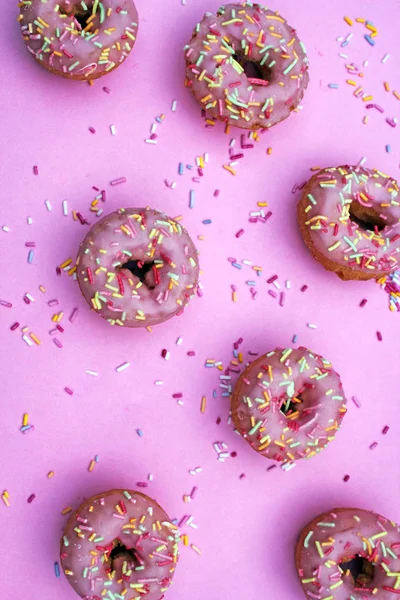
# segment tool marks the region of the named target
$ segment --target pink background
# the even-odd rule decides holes
[[[216,10],[218,1],[137,0],[140,19],[138,42],[126,64],[91,87],[57,78],[38,67],[25,50],[16,21],[16,2],[2,2],[1,196],[0,223],[12,231],[0,231],[0,298],[12,302],[12,308],[0,307],[1,354],[0,397],[0,493],[9,490],[11,507],[0,504],[2,597],[9,599],[72,600],[75,596],[64,577],[55,578],[53,563],[58,560],[59,537],[66,519],[60,511],[70,505],[76,508],[84,497],[116,486],[133,488],[151,472],[155,477],[146,490],[175,518],[192,514],[197,528],[182,527],[203,556],[184,546],[168,600],[227,600],[233,598],[294,600],[302,597],[292,560],[296,534],[313,514],[340,505],[373,509],[400,522],[399,413],[399,316],[388,311],[386,295],[375,283],[344,283],[315,263],[303,245],[296,228],[294,185],[310,177],[310,167],[354,163],[367,156],[367,164],[397,176],[400,158],[398,129],[389,128],[384,117],[400,117],[400,103],[382,87],[385,80],[400,92],[398,27],[400,12],[398,1],[308,0],[304,3],[276,0],[274,6],[296,27],[309,52],[311,81],[304,100],[304,110],[264,135],[254,149],[246,151],[234,177],[221,167],[228,162],[228,141],[240,138],[240,131],[225,135],[221,126],[206,130],[197,105],[185,87],[182,48],[205,10]],[[56,266],[74,255],[88,227],[62,215],[62,200],[94,222],[89,206],[95,195],[92,185],[107,191],[106,211],[147,203],[173,216],[181,215],[200,251],[203,298],[195,298],[184,315],[158,327],[152,332],[115,329],[89,311],[75,283],[66,273],[56,276]],[[262,352],[290,344],[295,333],[299,342],[328,357],[340,373],[349,402],[348,413],[336,441],[319,456],[287,472],[265,469],[272,464],[256,455],[227,425],[229,400],[220,396],[218,370],[203,368],[207,357],[229,365],[233,341],[242,336],[245,361],[249,350]],[[362,68],[364,89],[386,110],[383,115],[353,96],[344,64],[353,61]],[[342,20],[345,15],[370,19],[380,29],[374,48],[367,44],[362,23],[350,27]],[[206,151],[210,157],[200,183],[192,182],[193,170],[177,175],[178,162],[189,164]],[[284,308],[268,294],[267,279],[276,273],[282,289],[290,279]],[[65,311],[61,350],[53,344],[51,316],[58,310]],[[257,201],[266,201],[273,214],[266,224],[248,222],[249,212],[257,210]],[[17,320],[42,340],[41,346],[27,347],[20,332],[8,329]],[[220,464],[212,444],[222,440],[239,455]],[[145,144],[151,124],[162,112],[166,118],[157,130],[157,145]],[[262,278],[245,265],[239,272],[229,264],[229,256],[263,267]],[[36,430],[24,435],[18,431],[25,411]],[[28,264],[26,241],[36,242],[33,264]],[[335,37],[355,33],[348,46],[341,49]],[[246,281],[256,279],[258,295],[253,301]],[[195,485],[200,489],[191,504],[182,501]],[[125,175],[127,183],[110,188],[109,181]],[[195,190],[195,208],[188,209],[189,190]],[[200,414],[201,396],[207,396],[207,413]],[[87,467],[95,454],[100,460],[92,473]],[[184,405],[180,407],[171,394],[182,392]],[[231,283],[237,286],[237,303],[231,302]],[[122,373],[114,370],[127,360],[132,366]],[[36,299],[28,306],[22,300],[27,291]],[[72,325],[68,318],[76,306],[80,312]],[[187,472],[198,465],[204,470],[193,477]],[[160,357],[163,348],[171,351],[169,362]],[[354,394],[362,404],[359,410],[350,400]],[[172,99],[179,101],[176,113],[170,111]],[[49,308],[47,301],[57,298],[60,305]],[[328,83],[340,83],[339,90],[328,89]],[[387,423],[391,428],[385,437],[380,432]],[[86,369],[98,371],[98,378],[86,374]],[[75,390],[72,397],[64,392],[66,385]],[[39,176],[33,176],[32,165],[39,165]],[[174,191],[163,180],[178,182]],[[234,235],[242,227],[246,231],[238,240]],[[358,308],[363,297],[369,299],[365,308]],[[29,505],[26,500],[33,492],[37,498]],[[51,201],[52,212],[46,211],[45,200]],[[339,57],[338,52],[348,53],[349,61]]]

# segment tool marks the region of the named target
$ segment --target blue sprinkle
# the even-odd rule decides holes
[[[212,222],[212,220],[210,219],[206,219],[202,221],[204,225],[205,224],[211,224]]]
[[[339,88],[339,84],[335,83],[332,83],[328,84],[328,87],[332,89],[337,89]]]
[[[99,461],[99,455],[95,455],[94,459],[97,464]]]
[[[60,570],[58,562],[55,562],[54,565],[55,574],[57,578],[60,578]]]
[[[389,153],[391,152],[391,147],[389,144],[385,146],[386,152]]]
[[[138,429],[137,428],[136,432],[140,438],[141,436],[142,438],[143,434],[142,430]]]
[[[178,519],[175,518],[171,520],[171,523],[174,525],[178,525]]]
[[[238,356],[238,352],[235,348],[233,351],[233,355],[236,359]]]
[[[33,250],[30,250],[28,256],[28,263],[32,263],[33,262],[34,252]]]
[[[188,164],[187,166],[186,164],[186,168],[189,170],[193,169],[193,166]]]
[[[183,163],[179,163],[178,172],[179,175],[183,175],[184,171],[184,165]]]
[[[249,286],[256,286],[256,282],[254,281],[246,281],[246,284]]]
[[[217,398],[217,391],[215,390],[213,390],[213,398]]]
[[[242,269],[242,265],[236,262],[231,263],[232,265],[233,266],[239,269]]]
[[[163,120],[159,118],[161,117],[156,117],[155,119],[158,123],[162,124],[163,121],[161,121]]]
[[[375,45],[375,41],[370,35],[366,35],[364,36],[365,38],[371,46],[374,46]]]
[[[298,339],[298,335],[296,334],[293,336],[292,343],[296,343]]]
[[[191,210],[194,206],[195,200],[195,194],[194,190],[190,190],[189,203],[189,207]]]

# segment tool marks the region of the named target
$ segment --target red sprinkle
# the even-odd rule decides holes
[[[359,305],[360,307],[364,307],[367,303],[367,299],[363,299],[360,303]]]
[[[270,284],[277,280],[278,279],[278,275],[275,275],[271,277],[267,280],[268,285],[269,284]]]
[[[73,390],[68,387],[65,387],[64,389],[67,394],[72,396],[74,392],[73,391]]]
[[[389,430],[389,426],[386,425],[383,429],[382,432],[383,435],[386,435],[387,434]]]
[[[178,399],[183,397],[183,394],[181,393],[175,393],[171,396],[175,399]]]
[[[90,125],[89,130],[92,134],[95,134],[96,132],[96,130],[91,126]]]
[[[343,481],[345,482],[349,481],[350,477],[350,475],[346,475],[343,477]]]
[[[20,324],[17,322],[16,322],[10,327],[11,331],[12,331],[16,330],[19,326]]]
[[[39,173],[39,171],[38,166],[34,165],[36,166],[33,166],[33,174],[37,176]]]
[[[376,334],[378,341],[382,341],[383,339],[382,335],[380,331],[377,331]]]
[[[244,231],[244,229],[240,229],[235,235],[237,239],[238,238],[242,235],[243,235]]]
[[[303,285],[301,288],[301,292],[305,292],[308,288],[308,287],[307,285]]]
[[[36,497],[35,494],[31,494],[28,499],[27,501],[29,504],[32,503],[32,502],[35,498]]]

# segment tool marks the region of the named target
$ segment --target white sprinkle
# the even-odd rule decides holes
[[[286,280],[286,288],[289,289],[291,288],[291,284],[290,280]]]
[[[173,100],[171,107],[172,112],[176,112],[177,106],[177,101],[175,100]]]
[[[23,334],[22,338],[27,344],[28,346],[32,346],[33,344],[33,342],[28,336],[24,335]]]
[[[27,221],[28,225],[31,225],[33,223],[33,219],[31,217],[27,217]]]
[[[369,63],[367,60],[365,62],[364,60],[363,67],[368,67]]]
[[[345,59],[348,59],[348,55],[347,54],[339,53],[339,56]]]
[[[204,155],[204,162],[207,164],[209,161],[209,154],[206,152]]]
[[[177,184],[174,180],[170,186],[171,189],[175,189],[177,185]]]
[[[98,372],[90,370],[86,370],[86,373],[92,376],[98,376]]]
[[[160,380],[157,380],[153,383],[156,385],[163,385],[164,382]]]
[[[148,479],[149,481],[153,481],[154,477],[153,474],[149,473],[148,475]]]
[[[129,362],[125,362],[116,368],[116,371],[119,372],[120,372],[126,369],[130,366],[130,364]]]
[[[387,61],[390,56],[390,54],[386,53],[382,59],[381,62],[384,63]]]
[[[116,135],[116,130],[115,125],[110,125],[110,129],[111,133],[113,136]]]
[[[171,352],[167,351],[164,357],[164,359],[168,361],[170,357],[170,353]]]
[[[4,225],[3,227],[2,225],[2,230],[5,232],[10,232],[11,230],[9,227]]]
[[[155,132],[157,128],[157,124],[155,123],[153,123],[151,128],[150,131],[151,134],[155,133]]]
[[[177,403],[178,404],[181,406],[185,405],[184,404],[183,400],[178,400]]]
[[[63,214],[65,216],[69,215],[68,214],[68,209],[67,200],[63,200],[62,204]]]
[[[25,296],[31,301],[29,302],[33,302],[35,301],[33,297],[30,293],[26,293]]]
[[[157,141],[153,139],[145,139],[145,142],[149,144],[153,144],[156,145],[157,143]]]
[[[308,323],[307,326],[312,329],[316,329],[317,327],[317,325],[312,323]]]
[[[50,212],[52,209],[51,204],[49,200],[46,200],[45,203],[45,205],[48,211]]]
[[[183,338],[179,337],[178,339],[177,337],[176,344],[177,345],[181,345],[181,344],[183,340]]]
[[[362,158],[359,163],[359,166],[363,166],[367,160],[367,157],[362,157]]]
[[[277,280],[276,279],[273,283],[273,284],[276,288],[277,289],[281,289],[281,287]]]

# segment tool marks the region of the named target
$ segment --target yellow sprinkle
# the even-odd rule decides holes
[[[70,258],[68,259],[60,265],[60,268],[63,269],[70,265],[72,262],[72,258]]]
[[[267,155],[271,155],[273,150],[272,147],[268,147],[267,150]]]
[[[89,465],[88,470],[90,472],[92,472],[93,471],[96,464],[96,461],[92,459]]]
[[[189,539],[187,534],[183,534],[181,537],[182,543],[183,541],[184,546],[189,546]]]
[[[350,26],[354,25],[353,24],[353,22],[349,17],[345,16],[344,19],[346,23]]]
[[[373,100],[373,96],[371,95],[363,97],[363,100],[364,102]]]
[[[71,512],[72,512],[72,507],[68,507],[64,509],[61,512],[62,515],[65,515]]]
[[[41,342],[37,337],[35,334],[31,333],[30,335],[31,339],[36,343],[34,344],[40,345],[41,343]]]
[[[24,426],[28,425],[28,423],[29,419],[28,414],[25,413],[23,416],[23,418],[22,425]]]
[[[45,293],[46,292],[46,288],[43,288],[45,287],[41,285],[40,284],[39,289],[42,293]]]
[[[346,83],[353,86],[355,86],[358,84],[355,81],[351,80],[346,80]]]
[[[236,175],[236,173],[234,169],[228,165],[225,165],[224,163],[223,168],[225,169],[231,173],[232,175]]]
[[[54,471],[50,471],[47,475],[47,479],[48,477],[49,479],[53,477],[54,475]]]
[[[206,405],[207,399],[206,401],[206,396],[202,396],[201,403],[201,408],[200,406],[201,413],[205,413],[206,409]]]

